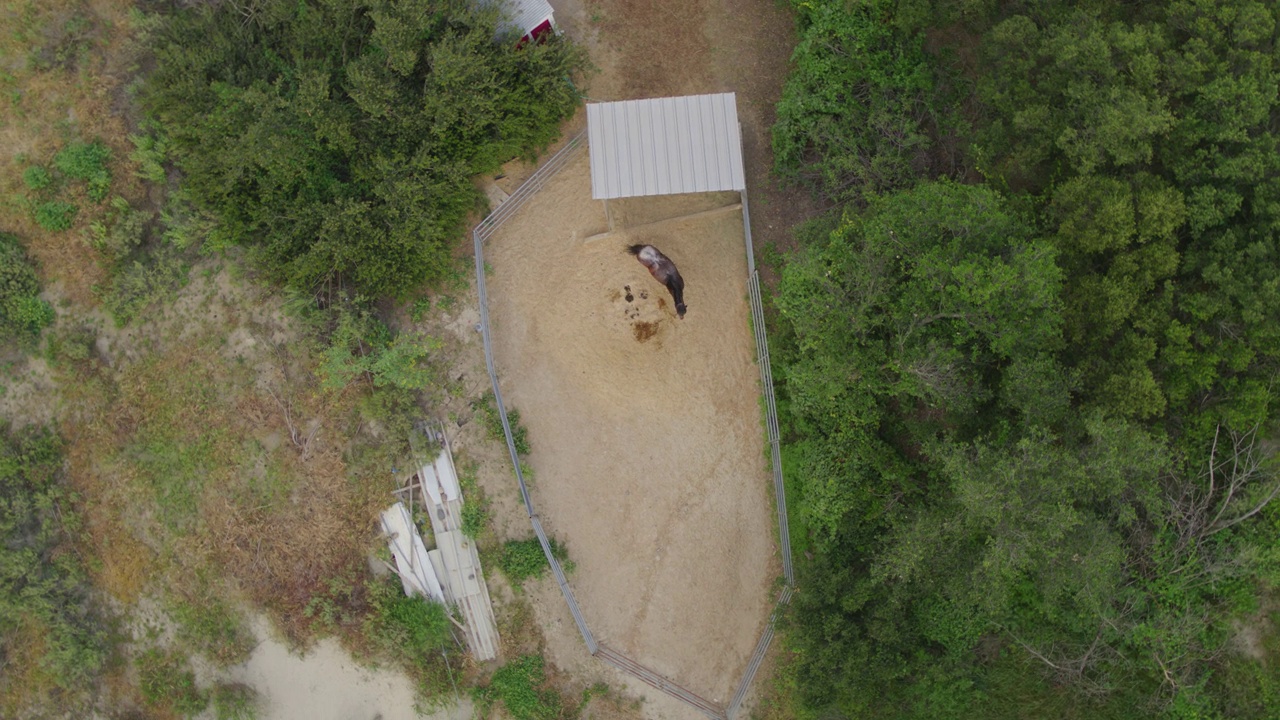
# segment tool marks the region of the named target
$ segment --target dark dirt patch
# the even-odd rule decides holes
[[[637,342],[644,343],[656,336],[660,329],[660,324],[656,322],[638,321],[633,324],[633,334]]]

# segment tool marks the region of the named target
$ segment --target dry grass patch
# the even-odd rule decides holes
[[[106,205],[89,201],[82,188],[70,187],[63,192],[80,209],[70,230],[52,233],[37,226],[27,206],[23,171],[33,163],[48,165],[59,148],[74,140],[101,139],[111,150],[112,192],[138,204],[147,198],[145,189],[134,176],[135,166],[128,158],[133,148],[128,138],[129,123],[125,87],[135,73],[140,54],[132,39],[135,29],[129,15],[134,3],[127,0],[12,0],[0,7],[0,75],[0,223],[26,240],[30,252],[40,263],[45,280],[58,284],[61,292],[78,304],[94,305],[93,286],[103,284],[109,276],[95,253],[82,240],[90,223],[104,214]]]
[[[220,318],[203,324],[178,317],[161,332],[154,351],[111,370],[100,358],[59,367],[66,385],[79,376],[93,380],[68,393],[63,421],[68,434],[71,477],[84,502],[97,583],[118,599],[129,603],[147,592],[148,583],[181,602],[197,575],[219,578],[210,591],[233,603],[246,597],[266,610],[294,642],[304,642],[318,630],[306,611],[316,598],[333,596],[332,578],[348,578],[355,590],[338,598],[356,618],[364,608],[360,590],[368,573],[365,558],[375,539],[375,511],[388,500],[389,481],[349,464],[348,454],[361,443],[360,388],[328,393],[316,385],[308,342],[274,343],[261,334],[257,342],[225,353],[229,327],[251,313],[220,310]]]

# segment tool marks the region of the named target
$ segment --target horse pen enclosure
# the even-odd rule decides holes
[[[755,359],[766,355],[742,193],[722,192],[611,200],[609,207],[591,199],[591,175],[581,136],[574,139],[476,230],[477,270],[488,359],[500,405],[519,408],[533,448],[526,461],[537,481],[519,472],[527,509],[540,537],[543,526],[566,545],[577,566],[571,587],[555,562],[552,566],[589,652],[717,719],[736,714],[772,635],[771,609],[780,600],[771,593],[776,576],[791,577],[770,387],[765,384],[766,432],[761,428],[760,381],[769,374]],[[675,261],[686,281],[687,317],[678,319],[670,296],[624,248],[639,243],[655,245]],[[775,540],[769,464],[772,455],[781,523],[781,558]]]

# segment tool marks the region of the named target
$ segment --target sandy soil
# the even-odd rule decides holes
[[[486,258],[493,268],[489,284],[499,374],[508,403],[520,410],[530,433],[535,501],[549,531],[565,542],[578,569],[571,581],[590,626],[601,640],[716,702],[729,701],[770,609],[769,583],[777,573],[765,452],[758,406],[758,378],[746,299],[746,263],[740,211],[732,209],[596,237],[608,228],[602,203],[590,200],[587,156],[582,153],[489,241]],[[654,243],[675,261],[686,281],[687,317],[677,320],[669,295],[623,247],[632,242]],[[614,224],[628,227],[672,214],[703,211],[726,195],[629,201],[615,206]]]
[[[413,685],[403,673],[387,670],[371,670],[358,666],[333,638],[323,640],[305,655],[297,655],[271,635],[266,619],[260,616],[253,621],[253,628],[261,642],[244,664],[232,668],[219,680],[246,684],[259,692],[258,719],[263,720],[295,720],[302,717],[311,720],[464,720],[472,717],[471,702],[464,692],[461,705],[418,716],[414,709],[415,701]]]

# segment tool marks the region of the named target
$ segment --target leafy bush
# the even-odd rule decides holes
[[[112,200],[111,209],[103,219],[90,224],[90,244],[114,262],[122,261],[141,246],[146,236],[147,225],[153,217],[152,213],[133,209],[124,198],[117,197]]]
[[[807,536],[790,635],[797,655],[795,716],[912,718],[1277,717],[1276,683],[1262,665],[1231,656],[1229,638],[1276,577],[1280,481],[1259,437],[1275,431],[1274,372],[1280,353],[1280,156],[1277,152],[1279,6],[1243,0],[1146,3],[1140,7],[1053,1],[1028,5],[947,0],[899,2],[798,1],[801,40],[774,133],[781,171],[809,181],[841,205],[829,230],[813,225],[782,269],[772,333],[790,491]],[[943,75],[921,67],[952,62],[972,91],[962,115],[975,123],[972,142],[932,115]],[[919,136],[972,149],[966,184],[923,182],[934,169],[917,163]]]
[[[166,181],[167,175],[165,165],[168,161],[168,142],[163,136],[156,134],[130,134],[129,138],[136,148],[129,156],[132,161],[138,164],[137,176],[145,180],[155,183],[162,183]]]
[[[370,582],[369,598],[372,611],[367,626],[370,634],[390,656],[417,657],[434,653],[452,642],[450,622],[444,605],[426,600],[418,596],[405,596],[399,582],[391,578],[382,582]]]
[[[47,169],[38,165],[27,168],[23,173],[23,178],[24,182],[30,190],[37,191],[45,189],[52,185],[54,179]]]
[[[468,498],[461,508],[461,528],[465,535],[472,538],[477,538],[482,533],[488,518],[487,509],[475,498]]]
[[[491,391],[482,398],[480,407],[483,414],[486,430],[492,439],[505,443],[505,435],[500,415],[497,410],[495,398]],[[512,440],[518,454],[525,455],[531,452],[527,428],[520,424],[520,414],[518,410],[512,408],[507,410],[507,419],[512,435]]]
[[[87,181],[88,187],[88,196],[99,203],[106,198],[110,188],[111,177],[107,164],[111,157],[111,150],[99,140],[91,143],[73,142],[65,147],[54,156],[54,166],[66,176]]]
[[[777,170],[783,178],[806,183],[832,200],[846,201],[909,184],[930,166],[931,134],[939,123],[948,122],[939,116],[933,66],[921,48],[922,40],[898,33],[884,17],[895,3],[882,1],[849,4],[841,1],[797,2],[793,3],[797,11],[800,39],[793,55],[794,67],[777,106],[778,120],[773,129],[773,145]]]
[[[353,302],[341,301],[329,310],[336,319],[336,324],[321,355],[320,377],[325,388],[341,389],[361,377],[367,377],[376,389],[386,387],[409,391],[424,390],[438,382],[441,372],[431,360],[431,353],[440,347],[439,341],[418,332],[394,334],[360,298]]]
[[[112,316],[118,327],[129,323],[151,304],[168,297],[186,281],[189,268],[182,256],[172,248],[161,246],[151,256],[129,262],[115,269],[109,284],[106,288],[95,288],[104,306]]]
[[[77,554],[65,551],[66,545],[79,530],[79,519],[73,510],[73,498],[63,484],[63,463],[60,440],[51,430],[37,427],[15,432],[0,424],[0,644],[9,654],[16,651],[23,628],[33,624],[40,629],[40,642],[27,656],[53,683],[70,692],[93,684],[106,659],[106,637],[103,631],[103,620],[91,599],[89,583]],[[23,689],[10,686],[22,673],[0,674],[0,693]]]
[[[524,540],[514,540],[505,542],[498,562],[500,568],[517,589],[525,580],[542,577],[550,567],[538,538]],[[553,555],[568,572],[572,569],[572,563],[568,560],[567,550],[554,539],[549,539]]]
[[[72,203],[64,201],[49,201],[35,205],[33,217],[36,223],[42,228],[51,232],[59,232],[69,229],[78,210],[77,206]]]
[[[238,684],[224,684],[214,688],[210,695],[214,710],[214,715],[217,720],[254,720],[257,716],[257,705],[258,697],[256,691],[251,687]]]
[[[135,659],[139,675],[139,683],[144,700],[153,707],[169,709],[185,717],[191,717],[203,712],[209,702],[209,696],[197,688],[194,673],[190,668],[186,657],[157,648],[150,648]]]
[[[542,687],[546,684],[544,657],[538,655],[526,655],[506,664],[495,672],[488,686],[476,688],[474,693],[477,700],[483,707],[501,701],[510,715],[517,720],[554,720],[560,717],[563,710],[563,701],[555,690]]]
[[[584,66],[584,54],[560,36],[517,50],[510,36],[495,41],[497,10],[458,0],[430,5],[409,1],[299,4],[293,0],[264,0],[248,23],[233,3],[210,3],[173,13],[155,38],[156,68],[142,94],[196,203],[216,216],[228,237],[251,246],[269,274],[307,292],[335,280],[372,296],[403,296],[425,281],[438,281],[448,276],[452,247],[479,198],[470,177],[548,145],[581,100],[568,78]]]
[[[40,289],[36,274],[16,236],[8,233],[0,233],[0,339],[14,340],[24,345],[31,345],[45,327],[49,326],[55,320],[55,312],[49,304],[38,297]]]
[[[244,624],[242,617],[232,608],[220,600],[211,592],[204,592],[198,598],[175,602],[169,608],[169,613],[177,623],[176,637],[183,645],[197,651],[222,666],[229,666],[247,659],[255,644],[252,634]]]

